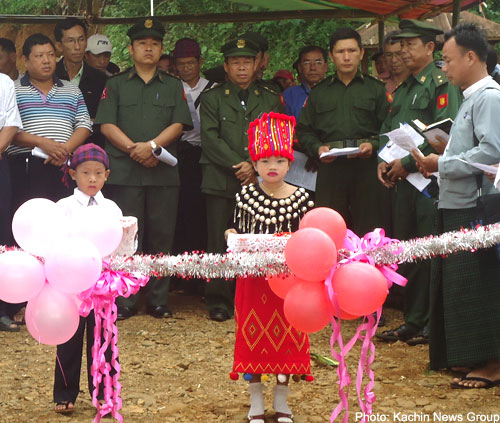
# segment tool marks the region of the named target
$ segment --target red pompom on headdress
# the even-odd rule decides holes
[[[291,161],[294,161],[293,148],[293,140],[295,124],[295,117],[277,113],[271,112],[264,114],[259,118],[250,123],[248,132],[249,138],[249,143],[248,150],[252,161],[256,161],[262,158],[274,156],[279,156],[287,158]]]

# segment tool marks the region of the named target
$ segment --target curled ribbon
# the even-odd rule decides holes
[[[359,339],[362,343],[356,378],[356,390],[361,411],[363,412],[363,422],[367,422],[370,414],[372,414],[372,406],[375,401],[375,395],[373,391],[375,375],[371,367],[375,357],[375,346],[372,340],[375,334],[382,311],[382,307],[377,310],[376,318],[372,315],[364,316],[363,321],[359,324],[354,336],[345,344],[341,332],[341,319],[336,317],[341,315],[341,310],[338,304],[332,281],[336,267],[334,267],[325,282],[325,291],[331,307],[330,316],[332,327],[332,335],[330,339],[331,353],[334,358],[339,364],[337,369],[339,389],[339,403],[331,414],[330,422],[334,423],[341,413],[345,411],[342,422],[348,423],[349,415],[348,401],[351,378],[347,368],[346,356]],[[348,229],[344,245],[345,249],[339,252],[344,254],[345,258],[338,262],[337,267],[355,261],[364,262],[376,267],[386,277],[388,289],[395,283],[401,286],[406,286],[407,279],[396,273],[397,264],[377,265],[373,259],[368,253],[373,250],[389,244],[398,243],[397,240],[386,237],[384,229],[378,228],[361,238]],[[363,390],[363,381],[365,372],[368,380]],[[401,249],[400,245],[392,254],[398,254]],[[339,352],[334,348],[338,345]]]
[[[82,302],[80,309],[80,315],[86,317],[94,309],[95,318],[94,339],[94,344],[92,348],[92,354],[93,362],[91,370],[94,388],[92,398],[92,402],[98,411],[93,423],[99,423],[102,417],[110,413],[118,422],[123,423],[123,416],[118,412],[122,408],[121,391],[121,384],[119,383],[120,367],[118,360],[118,330],[116,325],[117,309],[115,301],[118,296],[128,297],[137,293],[139,289],[147,284],[149,277],[136,273],[130,273],[111,270],[108,262],[103,262],[103,271],[100,277],[93,287],[77,295]],[[104,404],[98,400],[99,388],[101,381],[104,381]],[[107,352],[111,347],[111,357]]]
[[[348,254],[339,264],[343,264],[355,261],[364,262],[376,267],[387,279],[388,289],[390,289],[393,283],[402,286],[406,285],[407,279],[400,275],[396,272],[398,265],[392,264],[379,265],[375,263],[374,259],[368,252],[388,245],[399,243],[398,240],[385,237],[385,232],[383,228],[378,228],[373,231],[368,233],[361,238],[349,229],[347,231],[344,247]],[[400,244],[397,249],[391,252],[395,255],[402,253],[403,248]]]

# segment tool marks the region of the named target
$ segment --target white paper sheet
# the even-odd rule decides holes
[[[307,189],[311,191],[315,191],[317,175],[317,172],[310,172],[305,169],[305,165],[308,159],[306,155],[298,151],[294,151],[294,161],[291,166],[291,167],[284,180],[289,183],[293,185]]]
[[[153,151],[153,155],[160,161],[172,167],[177,165],[177,158],[171,154],[165,149],[163,147],[159,147]]]
[[[360,153],[360,151],[359,147],[348,147],[344,148],[331,148],[329,152],[325,152],[320,155],[320,158],[329,157],[336,157],[350,155]]]

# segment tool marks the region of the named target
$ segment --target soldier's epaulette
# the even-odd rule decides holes
[[[445,84],[449,82],[446,76],[442,70],[436,67],[436,68],[432,70],[432,77],[437,87],[438,87]]]
[[[368,74],[364,74],[364,77],[369,79],[372,80],[373,80],[380,84],[385,86],[385,82],[383,80],[379,79],[376,77]]]
[[[214,89],[222,86],[222,83],[214,83],[213,85],[209,87],[202,90],[202,94],[205,93],[206,93]]]
[[[108,79],[109,79],[122,75],[126,74],[130,71],[131,67],[129,67],[119,72],[108,77]]]
[[[260,84],[260,87],[265,90],[275,95],[279,95],[280,93],[275,90],[264,84]]]
[[[176,79],[180,81],[182,81],[181,78],[166,71],[159,69],[158,68],[158,72],[162,74],[163,75]]]

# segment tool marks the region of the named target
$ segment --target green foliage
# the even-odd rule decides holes
[[[316,44],[328,49],[328,40],[331,33],[338,27],[351,24],[356,28],[360,23],[317,19],[315,20],[295,20],[267,21],[255,23],[223,23],[201,24],[196,23],[176,24],[170,24],[166,25],[167,33],[164,40],[164,52],[171,52],[177,40],[184,37],[195,38],[200,44],[205,63],[204,68],[208,69],[222,63],[223,59],[220,48],[226,41],[248,30],[259,32],[269,40],[271,60],[265,78],[271,78],[278,69],[291,69],[301,47],[307,44]],[[155,15],[170,15],[204,13],[221,13],[256,10],[258,9],[222,0],[192,0],[188,1],[178,0],[163,1],[155,1]],[[149,16],[149,1],[125,0],[110,0],[107,5],[102,16]],[[130,64],[127,47],[128,41],[126,34],[129,25],[106,26],[105,32],[110,38],[114,46],[113,59],[119,66],[125,67]]]

